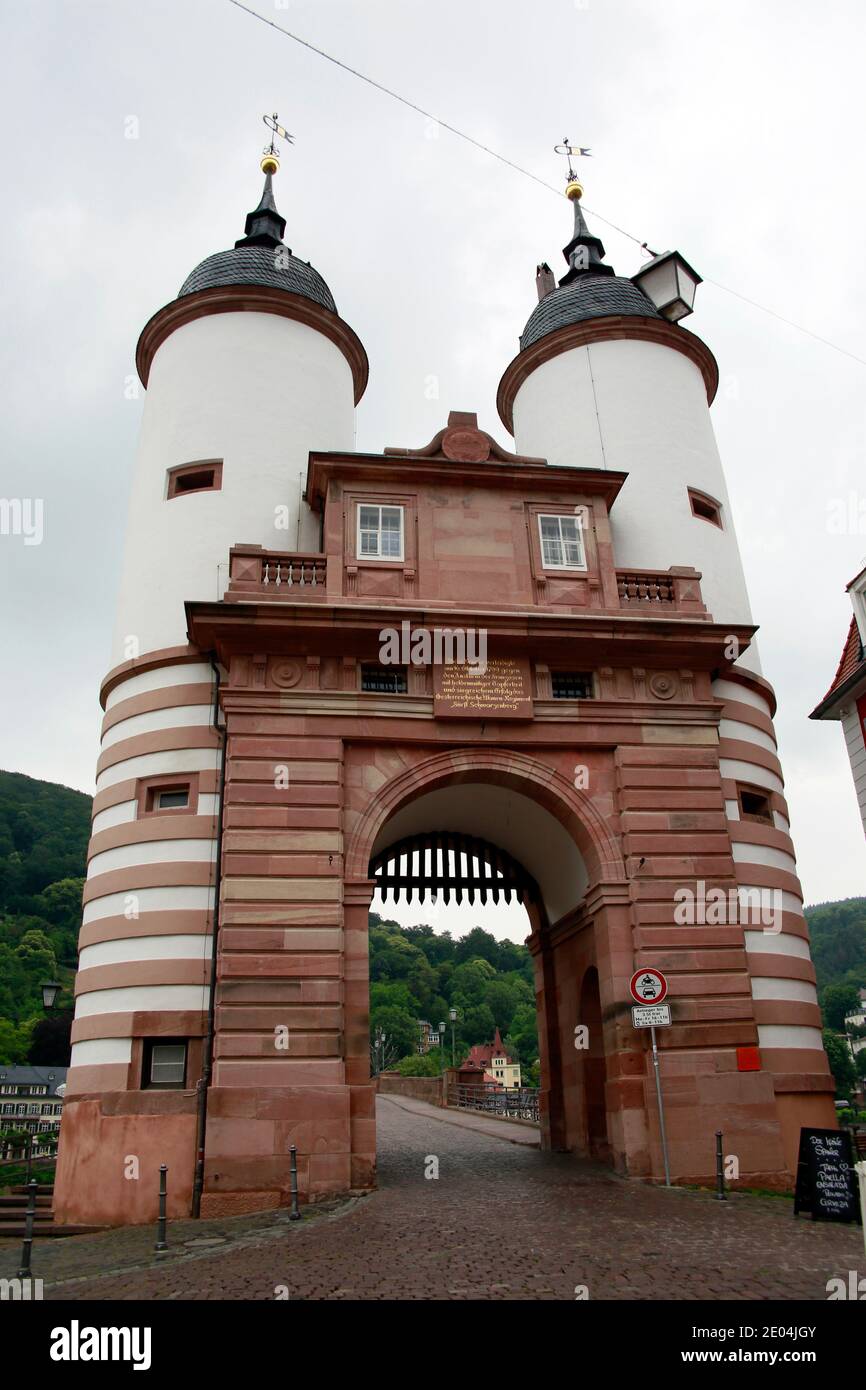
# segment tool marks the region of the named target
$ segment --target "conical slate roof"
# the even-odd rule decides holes
[[[643,291],[626,277],[586,274],[560,286],[542,299],[530,315],[520,340],[521,350],[525,350],[537,341],[560,328],[586,320],[615,315],[630,315],[660,319],[661,315]]]
[[[574,228],[572,237],[562,252],[569,268],[558,287],[543,297],[530,315],[520,340],[521,350],[525,350],[541,339],[561,328],[591,319],[613,316],[637,316],[660,319],[661,315],[643,291],[628,278],[617,276],[612,267],[604,262],[604,246],[600,239],[590,233],[583,215],[578,194],[574,199]]]
[[[263,286],[302,296],[333,312],[337,312],[335,301],[325,280],[310,264],[295,257],[282,240],[285,230],[285,220],[277,211],[274,201],[271,174],[267,173],[260,205],[247,215],[244,235],[233,248],[210,255],[194,269],[181,286],[178,298],[211,288],[245,284]]]

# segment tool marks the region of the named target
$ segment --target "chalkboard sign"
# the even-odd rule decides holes
[[[813,1220],[848,1222],[862,1222],[857,1175],[854,1170],[854,1160],[850,1135],[847,1131],[801,1128],[794,1208],[794,1212],[809,1212]]]

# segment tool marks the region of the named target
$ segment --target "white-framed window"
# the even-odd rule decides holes
[[[403,506],[367,504],[358,505],[358,525],[357,552],[358,558],[378,558],[388,560],[402,560],[404,556],[404,534],[403,517],[404,511]]]
[[[539,532],[543,567],[550,568],[585,569],[586,563],[580,516],[576,514],[568,514],[560,515],[539,513],[538,518]]]
[[[187,1063],[187,1045],[185,1040],[159,1040],[145,1040],[145,1050],[143,1076],[143,1084],[148,1087],[168,1089],[169,1088],[182,1089],[185,1083]]]
[[[161,790],[155,790],[154,801],[156,810],[178,809],[189,807],[189,785],[182,788]]]

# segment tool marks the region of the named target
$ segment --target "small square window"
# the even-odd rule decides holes
[[[591,672],[578,672],[552,671],[551,676],[551,683],[552,695],[554,699],[589,699],[593,697],[593,678]]]
[[[361,691],[376,693],[397,694],[407,693],[408,688],[406,668],[395,666],[384,666],[369,664],[362,664],[361,681]]]
[[[576,514],[560,515],[539,514],[538,519],[543,567],[549,568],[586,569],[586,563],[580,518]]]
[[[183,465],[168,471],[167,500],[183,494],[208,490],[221,490],[222,460],[212,460]]]
[[[139,780],[137,797],[138,803],[138,817],[158,815],[174,815],[195,814],[198,797],[198,773],[183,776],[161,775]]]
[[[740,819],[767,824],[771,826],[775,825],[769,793],[757,788],[738,785],[737,789],[740,812]]]
[[[145,1040],[142,1075],[142,1087],[156,1089],[183,1089],[186,1081],[187,1045],[185,1040],[173,1039]]]
[[[403,508],[399,506],[360,504],[358,508],[358,535],[357,552],[358,558],[377,558],[389,560],[403,560]]]

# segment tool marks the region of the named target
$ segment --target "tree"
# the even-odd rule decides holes
[[[423,954],[419,951],[409,970],[407,981],[408,988],[416,1004],[418,1013],[426,1019],[431,1013],[434,1000],[437,996],[438,975]]]
[[[419,1039],[418,1019],[409,1011],[394,1005],[384,1005],[371,1010],[370,1027],[371,1041],[375,1036],[377,1031],[381,1030],[385,1034],[395,1059],[402,1057],[417,1050]]]
[[[462,1046],[464,1053],[472,1046],[492,1041],[496,1026],[492,1011],[486,1002],[464,1008],[458,1019],[457,1030],[459,1042]]]
[[[493,935],[480,927],[475,927],[458,942],[455,953],[455,961],[458,965],[477,958],[484,959],[496,969],[499,959],[499,944]]]
[[[53,925],[78,927],[81,915],[84,878],[62,878],[50,884],[36,897],[38,911]]]
[[[517,1009],[513,1018],[510,1031],[505,1040],[506,1049],[520,1061],[522,1066],[531,1065],[538,1057],[539,1053],[536,1010],[534,1005],[524,1004]]]
[[[425,1054],[418,1053],[404,1057],[396,1064],[396,1069],[402,1076],[437,1076],[441,1074],[442,1066],[438,1047]]]
[[[488,987],[496,977],[495,967],[484,958],[475,958],[457,966],[454,970],[450,981],[452,1002],[462,1009],[481,1004],[485,1000]]]
[[[805,912],[811,939],[811,953],[816,968],[818,988],[843,981],[866,986],[866,898],[856,898],[809,907]]]
[[[0,1131],[0,1153],[6,1157],[14,1157],[17,1149],[26,1150],[31,1137],[29,1131],[21,1129],[10,1128]]]
[[[829,1029],[823,1029],[824,1046],[837,1088],[838,1099],[846,1099],[856,1084],[857,1075],[849,1047],[845,1038]]]
[[[529,987],[515,975],[499,977],[491,981],[486,990],[485,1000],[491,1009],[496,1023],[503,1035],[509,1031],[514,1016],[519,1007],[528,1002]]]
[[[26,1057],[26,1061],[34,1065],[45,1065],[68,1066],[70,1061],[71,1047],[71,1030],[74,1014],[72,1009],[57,1011],[34,1022]]]
[[[26,1023],[17,1025],[7,1018],[0,1017],[0,1065],[16,1065],[26,1062],[30,1041],[30,1024]]]
[[[859,992],[855,985],[843,983],[829,985],[821,992],[820,1001],[825,1027],[836,1032],[845,1032],[845,1016],[856,1011],[859,1004]]]

